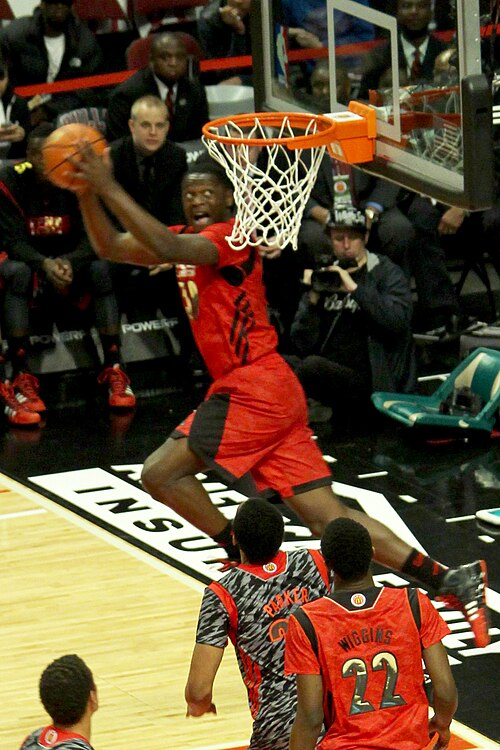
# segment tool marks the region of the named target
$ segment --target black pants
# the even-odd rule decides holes
[[[315,400],[333,409],[334,418],[354,414],[358,415],[371,407],[371,397],[372,387],[368,377],[361,375],[355,370],[339,364],[319,355],[310,355],[302,359],[296,356],[287,356],[286,359],[296,374],[303,387],[307,397]]]

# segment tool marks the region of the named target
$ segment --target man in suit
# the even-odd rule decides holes
[[[146,95],[139,98],[132,106],[128,123],[129,133],[111,144],[110,153],[114,174],[117,180],[134,198],[139,204],[167,226],[185,224],[181,194],[181,182],[187,171],[187,157],[184,149],[168,140],[169,122],[166,104],[156,96]],[[134,266],[116,264],[113,270],[120,307],[126,314],[129,322],[155,319],[159,308],[165,317],[179,320],[174,332],[179,341],[182,358],[186,364],[194,349],[189,325],[184,312],[173,268],[160,266],[150,269]]]
[[[188,76],[188,56],[185,44],[181,37],[174,33],[167,32],[156,36],[151,46],[149,66],[141,69],[115,88],[109,100],[107,115],[107,140],[111,141],[129,134],[129,121],[132,104],[140,97],[149,94],[159,97],[167,105],[170,123],[168,139],[177,143],[201,138],[201,128],[208,120],[208,105],[204,87],[197,81],[191,80]]]
[[[398,38],[398,47],[399,69],[404,72],[406,80],[410,83],[416,83],[420,81],[432,81],[435,58],[446,48],[445,44],[429,33],[428,27],[432,17],[432,5],[431,0],[397,0],[397,20],[399,29]],[[389,40],[376,48],[366,56],[363,74],[357,99],[368,99],[370,89],[377,89],[382,76],[391,66],[391,53]]]

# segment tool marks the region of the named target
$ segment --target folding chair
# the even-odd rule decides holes
[[[383,392],[372,393],[372,401],[377,409],[382,413],[413,429],[426,427],[438,433],[444,430],[463,432],[478,430],[491,433],[499,419],[500,399],[500,351],[486,348],[477,348],[452,371],[444,382],[429,396]]]

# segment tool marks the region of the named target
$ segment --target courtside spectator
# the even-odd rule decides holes
[[[147,95],[137,100],[132,107],[129,122],[129,134],[112,143],[110,152],[115,178],[134,198],[142,206],[167,225],[178,225],[186,223],[182,206],[181,186],[182,180],[187,171],[187,154],[182,147],[168,140],[169,124],[167,107],[157,96]],[[191,331],[182,303],[174,269],[170,264],[156,266],[150,269],[135,265],[113,264],[113,271],[120,307],[130,322],[155,318],[159,309],[166,318],[179,320],[172,330],[179,343],[181,360],[187,365],[194,348]]]
[[[72,10],[73,0],[41,0],[40,5],[34,9],[33,14],[16,19],[0,30],[0,50],[11,71],[11,82],[13,87],[47,83],[92,75],[100,71],[102,63],[100,47],[91,31],[78,18]],[[35,107],[32,113],[34,123],[44,119],[52,120],[59,114],[91,104],[96,96],[88,89],[76,87],[74,91],[39,96],[30,103],[32,107],[39,101],[39,107]]]
[[[8,66],[0,55],[0,159],[25,157],[26,151],[26,136],[30,129],[30,114],[27,101],[23,98],[15,94],[11,85]]]
[[[8,355],[13,372],[11,385],[19,402],[36,413],[45,412],[45,405],[39,394],[39,380],[30,372],[29,363],[31,322],[29,313],[32,308],[34,285],[37,293],[36,304],[49,311],[58,328],[64,330],[69,323],[85,321],[95,326],[99,334],[103,352],[103,369],[97,380],[109,388],[109,406],[129,408],[135,406],[135,397],[131,391],[128,377],[120,366],[120,317],[112,282],[110,264],[96,257],[85,232],[75,196],[68,191],[54,186],[43,174],[42,149],[45,139],[54,129],[50,123],[41,123],[28,136],[27,162],[4,166],[0,172],[0,247],[9,257],[0,265],[0,271],[5,287],[5,299],[3,313],[4,332],[8,345]],[[10,423],[17,423],[18,416],[8,411]]]
[[[251,0],[211,0],[201,11],[198,20],[198,36],[206,57],[212,59],[251,55],[250,19],[249,15]],[[252,80],[251,69],[234,69],[228,70],[226,69],[215,74],[213,82],[237,85],[250,85]]]
[[[175,142],[191,141],[201,138],[201,128],[208,120],[208,105],[204,86],[188,77],[188,53],[182,37],[174,33],[168,32],[156,35],[151,46],[149,66],[139,70],[128,79],[116,87],[110,97],[107,114],[107,139],[111,141],[129,134],[129,119],[132,105],[140,97],[149,94],[159,97],[166,104],[170,122],[169,139]]]

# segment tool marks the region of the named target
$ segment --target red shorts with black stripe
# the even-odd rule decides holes
[[[247,475],[251,476],[255,489],[259,494],[271,489],[284,498],[322,486],[331,484],[332,478],[329,470],[307,424],[307,404],[302,388],[295,375],[280,355],[272,353],[233,371],[214,382],[200,406],[171,434],[175,438],[188,436],[190,449],[211,467],[229,484]]]

